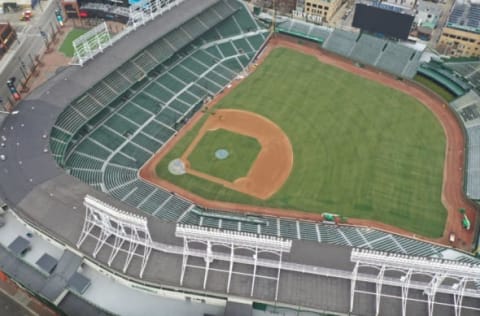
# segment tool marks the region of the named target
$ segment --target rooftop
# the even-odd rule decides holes
[[[474,3],[467,1],[460,0],[456,2],[450,15],[447,24],[448,27],[459,29],[480,34],[480,3]]]

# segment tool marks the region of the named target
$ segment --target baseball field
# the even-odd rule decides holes
[[[168,153],[156,167],[157,176],[205,198],[213,200],[319,213],[328,212],[345,216],[379,221],[429,237],[441,237],[444,228],[447,212],[441,201],[442,184],[446,141],[443,129],[432,113],[413,97],[329,65],[319,62],[316,58],[285,48],[276,48],[254,72],[220,101],[213,109],[209,109],[198,122]],[[293,155],[293,165],[284,183],[268,198],[259,198],[192,173],[173,175],[168,170],[169,162],[184,155],[188,148],[188,166],[217,179],[232,181],[249,173],[262,146],[251,137],[223,129],[209,130],[197,141],[197,136],[203,125],[214,117],[221,120],[220,111],[231,109],[253,113],[276,125],[288,137]],[[227,150],[229,157],[219,160],[214,153],[219,149]],[[191,144],[195,139],[197,144],[192,148]]]

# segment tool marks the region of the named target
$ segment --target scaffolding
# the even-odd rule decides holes
[[[87,32],[83,34],[77,38],[72,42],[74,50],[74,57],[72,63],[78,65],[83,66],[84,63],[90,59],[92,59],[97,54],[101,52],[107,47],[112,45],[112,40],[106,22],[103,22]]]
[[[145,25],[149,21],[178,5],[185,0],[142,0],[136,3],[132,3],[129,7],[129,19],[127,23],[128,27],[135,30],[138,26]]]
[[[187,267],[205,270],[203,281],[203,289],[206,289],[208,275],[211,265],[214,260],[223,261],[228,261],[229,270],[215,269],[217,271],[228,273],[227,284],[227,293],[229,293],[231,280],[233,274],[247,275],[252,277],[252,282],[250,291],[250,295],[253,296],[256,278],[262,278],[274,280],[276,285],[275,294],[275,299],[277,301],[280,275],[282,267],[282,254],[290,252],[292,242],[281,238],[234,231],[227,231],[211,228],[177,224],[175,236],[183,239],[183,256],[180,280],[180,284],[183,285],[184,278]],[[248,264],[253,266],[253,273],[238,272],[234,271],[234,263]],[[258,265],[259,266],[277,269],[276,276],[260,275],[257,270]],[[188,263],[189,256],[200,258],[204,260],[205,266],[192,265]],[[264,254],[269,254],[273,255],[278,259],[275,261],[261,259]],[[250,252],[251,256],[239,255],[238,250]],[[224,251],[215,251],[213,247],[222,247],[228,250],[228,253]],[[197,247],[191,247],[192,244],[197,244]]]
[[[139,275],[141,279],[153,246],[153,242],[147,224],[147,218],[119,210],[91,196],[87,195],[84,199],[84,205],[86,208],[86,214],[82,231],[79,239],[76,245],[79,249],[89,235],[97,241],[92,254],[94,259],[105,244],[112,248],[107,262],[110,267],[119,252],[126,253],[126,259],[122,269],[125,274],[131,261],[134,256],[140,257],[142,261]]]
[[[356,282],[360,281],[364,282],[375,283],[375,315],[379,315],[380,309],[380,302],[382,295],[382,286],[385,285],[401,287],[402,316],[406,316],[407,303],[409,299],[408,293],[410,289],[422,290],[427,299],[428,311],[429,316],[434,315],[435,297],[437,293],[453,295],[453,305],[455,316],[461,316],[463,297],[467,296],[478,297],[480,293],[476,288],[475,284],[480,282],[480,265],[441,259],[411,256],[363,249],[353,249],[351,255],[351,261],[355,263],[351,280],[350,312],[353,312]],[[359,270],[363,267],[378,270],[376,276],[372,277],[370,273],[360,273]],[[388,271],[395,271],[401,274],[399,278],[388,277],[384,274]],[[422,281],[417,276],[430,279],[428,282]]]

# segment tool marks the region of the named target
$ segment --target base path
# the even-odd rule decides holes
[[[466,209],[466,214],[472,223],[476,223],[478,207],[464,196],[463,185],[465,151],[465,140],[461,125],[456,116],[450,109],[443,99],[415,83],[405,80],[398,80],[393,76],[368,67],[362,68],[356,66],[353,61],[344,58],[327,52],[319,48],[318,44],[302,41],[297,38],[276,34],[270,41],[256,62],[261,63],[274,48],[281,47],[290,48],[315,57],[322,62],[339,68],[413,96],[422,102],[436,117],[440,122],[445,132],[447,143],[445,154],[444,174],[441,200],[448,212],[443,236],[437,239],[425,238],[394,226],[371,220],[351,218],[347,219],[349,224],[365,226],[380,229],[410,237],[452,246],[471,251],[474,239],[474,228],[467,232],[462,226],[462,216],[459,211],[460,207]],[[321,215],[299,211],[260,207],[256,206],[207,200],[161,179],[157,179],[156,183],[182,195],[201,206],[214,209],[221,209],[226,211],[256,213],[275,216],[319,221],[323,219]],[[159,161],[179,139],[174,139],[157,155],[153,157],[152,161]],[[201,117],[202,113],[197,113],[189,124],[179,132],[179,136],[187,132]],[[222,99],[231,90],[225,90],[209,103],[209,109]],[[450,233],[455,233],[457,240],[453,243],[449,243],[448,238]],[[232,85],[232,89],[239,84],[239,80]],[[254,72],[255,64],[250,70]],[[146,180],[151,182],[151,178]]]
[[[262,199],[267,199],[280,189],[288,178],[293,166],[293,148],[286,134],[276,124],[264,117],[255,113],[246,111],[229,109],[223,109],[215,111],[215,115],[211,115],[206,121],[195,138],[181,157],[182,160],[185,164],[187,173],[222,185],[228,188]],[[260,143],[261,149],[246,176],[231,182],[201,172],[192,168],[188,158],[200,141],[208,131],[212,131],[222,129],[246,136],[254,138]]]

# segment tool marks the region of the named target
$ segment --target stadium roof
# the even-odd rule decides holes
[[[461,0],[456,2],[451,13],[447,22],[447,26],[453,28],[459,29],[480,34],[480,4],[470,2]]]

